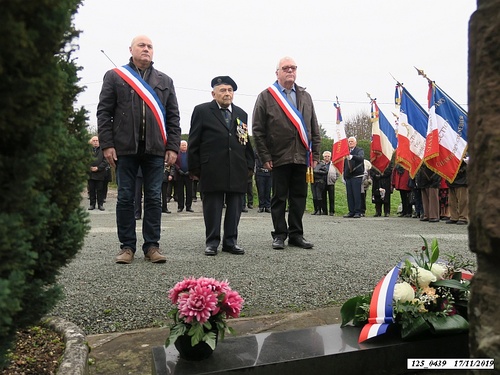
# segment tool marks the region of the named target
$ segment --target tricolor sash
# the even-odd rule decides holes
[[[166,111],[158,96],[151,86],[129,65],[125,65],[121,67],[117,67],[113,69],[119,76],[137,92],[151,110],[158,124],[163,140],[164,144],[167,144],[166,121]]]
[[[373,293],[370,304],[370,310],[367,324],[363,328],[360,334],[358,342],[362,342],[373,337],[380,335],[386,332],[389,325],[394,322],[393,315],[393,310],[392,306],[393,302],[394,287],[398,278],[401,263],[399,263],[378,283]]]
[[[285,114],[295,127],[299,134],[301,140],[303,144],[307,151],[307,164],[310,168],[312,165],[312,143],[308,140],[307,128],[304,120],[302,114],[298,110],[288,99],[285,94],[280,90],[277,82],[276,82],[268,88],[270,93],[284,112]]]

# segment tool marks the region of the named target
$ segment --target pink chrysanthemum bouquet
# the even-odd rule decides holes
[[[233,329],[226,324],[226,318],[238,318],[244,301],[238,293],[230,288],[228,281],[219,281],[215,279],[203,277],[196,279],[192,277],[178,282],[169,292],[169,298],[175,306],[167,315],[175,321],[170,328],[170,334],[165,343],[166,347],[175,342],[180,335],[188,334],[191,338],[191,346],[195,345],[202,341],[206,342],[214,350],[218,336],[222,340],[226,331],[232,333]]]

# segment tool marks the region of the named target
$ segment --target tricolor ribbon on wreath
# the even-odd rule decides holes
[[[386,333],[389,325],[395,323],[393,316],[393,298],[395,285],[398,279],[401,263],[399,263],[385,276],[380,281],[375,288],[373,292],[370,304],[370,310],[368,319],[368,323],[364,325],[359,337],[358,342],[362,342],[369,339],[380,335]]]
[[[307,164],[306,183],[314,183],[312,164],[313,166],[312,144],[309,139],[305,122],[301,113],[289,100],[284,92],[281,91],[277,82],[276,82],[268,88],[268,90],[285,114],[295,127],[299,133],[300,139],[307,151]]]
[[[164,144],[167,144],[166,119],[166,111],[158,96],[151,86],[129,65],[125,65],[121,67],[117,67],[113,69],[124,81],[132,87],[151,110],[158,124],[163,140]]]

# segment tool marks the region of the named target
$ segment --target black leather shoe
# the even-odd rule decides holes
[[[169,214],[172,212],[168,209],[164,209],[166,210],[162,210],[162,213],[166,213]]]
[[[267,213],[271,213],[271,209],[270,208],[266,208],[263,210]]]
[[[273,241],[272,245],[273,249],[284,249],[284,240],[280,238],[274,238]]]
[[[178,211],[176,212],[182,212],[183,211],[183,207],[182,209],[180,208],[176,210]]]
[[[191,208],[187,208],[186,211],[189,212],[193,212],[195,211]]]
[[[244,249],[243,249],[237,245],[233,246],[235,247],[223,247],[222,250],[223,252],[227,252],[232,254],[241,255],[245,254],[245,253]]]
[[[242,209],[242,213],[243,212],[247,213],[248,211],[249,210],[245,207],[243,207]]]
[[[351,217],[354,218],[361,218],[361,215],[359,214],[355,214]]]
[[[213,256],[217,255],[217,248],[213,247],[209,247],[211,246],[207,247],[206,248],[204,254],[208,256]]]
[[[260,213],[264,212],[264,208],[260,207],[258,210],[259,214]]]
[[[250,203],[247,207],[249,208],[247,209],[253,209],[253,205],[251,204]]]
[[[106,209],[102,206],[104,205],[99,205],[98,208],[100,211],[104,211]]]
[[[350,218],[354,217],[354,214],[347,214],[342,217],[344,218]]]
[[[88,210],[94,210],[95,208],[95,206],[91,205],[93,206],[89,206]]]
[[[290,238],[288,242],[289,245],[292,246],[299,247],[305,249],[309,249],[313,247],[314,245],[310,242],[306,241],[303,237],[298,237],[296,238]]]

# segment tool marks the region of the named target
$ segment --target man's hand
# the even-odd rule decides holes
[[[114,147],[110,147],[110,148],[103,149],[103,155],[111,167],[116,167],[116,163],[117,159],[116,151]]]
[[[171,166],[174,165],[177,159],[177,154],[176,152],[171,150],[167,150],[165,156],[165,162],[167,166]]]
[[[268,169],[270,172],[273,168],[273,164],[272,160],[270,161],[268,161],[264,163],[263,167],[264,169]]]

